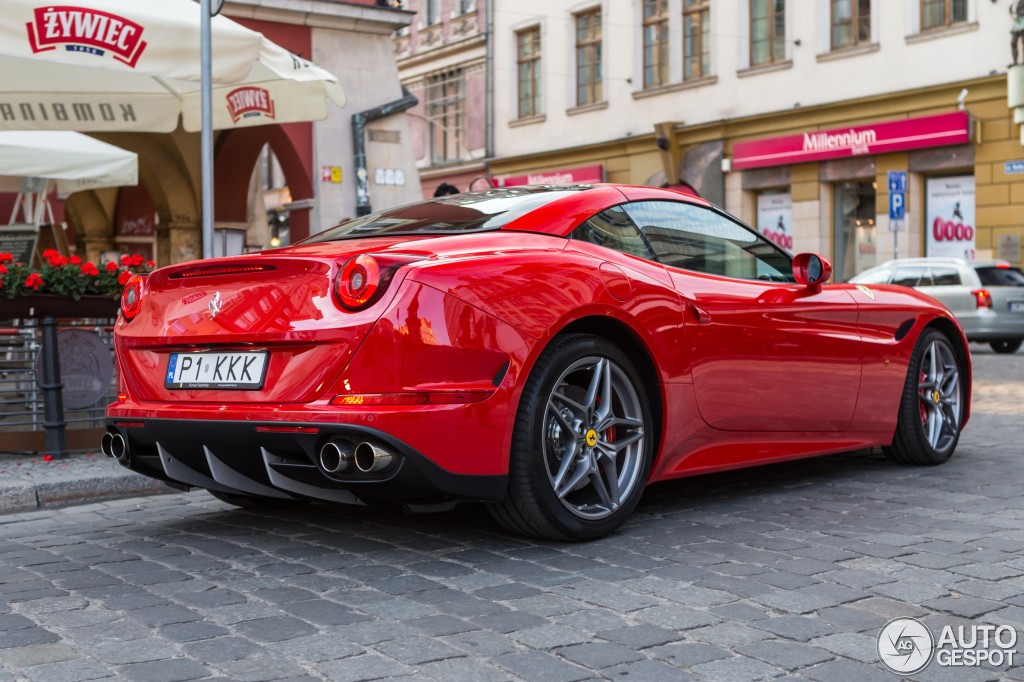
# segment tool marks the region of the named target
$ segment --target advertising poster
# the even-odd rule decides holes
[[[766,192],[757,195],[757,230],[768,239],[784,249],[792,250],[793,246],[792,215],[792,201],[790,192]]]
[[[926,200],[926,254],[930,257],[952,257],[973,260],[975,255],[975,183],[973,175],[952,177],[933,178],[927,179]]]

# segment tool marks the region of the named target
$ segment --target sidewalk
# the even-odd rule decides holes
[[[163,483],[130,471],[98,452],[72,455],[65,459],[45,461],[41,455],[31,456],[0,455],[0,514],[16,513],[143,495],[175,492]]]

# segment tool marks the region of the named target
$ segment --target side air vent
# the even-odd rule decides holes
[[[901,324],[896,330],[894,336],[895,340],[899,341],[906,337],[913,327],[915,320],[913,319],[908,319]]]
[[[189,279],[202,277],[256,273],[276,270],[276,267],[271,265],[217,265],[215,266],[207,266],[194,268],[169,275],[169,279]]]

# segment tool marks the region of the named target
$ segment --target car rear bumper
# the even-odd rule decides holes
[[[506,475],[457,474],[447,471],[409,444],[381,430],[363,425],[303,421],[210,420],[119,417],[112,405],[106,421],[108,433],[120,435],[124,440],[124,454],[117,460],[127,468],[178,487],[196,487],[238,494],[286,498],[309,498],[341,503],[386,502],[427,505],[448,500],[496,500],[505,496]],[[320,447],[333,440],[371,444],[393,455],[392,465],[383,471],[329,474],[318,466]]]

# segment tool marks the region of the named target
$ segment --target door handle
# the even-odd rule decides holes
[[[693,303],[688,303],[687,305],[693,320],[700,324],[705,324],[710,323],[711,317],[709,313]]]

